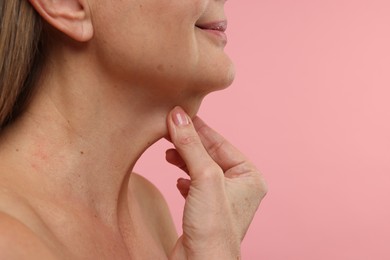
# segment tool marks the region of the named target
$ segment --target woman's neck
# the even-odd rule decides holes
[[[142,88],[131,88],[131,86],[117,85],[100,78],[94,78],[93,74],[83,68],[82,74],[68,67],[58,68],[45,72],[46,78],[41,83],[28,109],[3,135],[0,143],[7,144],[7,150],[14,152],[8,157],[18,174],[11,177],[28,184],[33,193],[41,193],[45,196],[54,198],[58,201],[65,201],[81,210],[88,210],[109,225],[117,226],[121,215],[126,214],[128,181],[136,161],[149,146],[166,135],[166,116],[175,104],[166,103],[147,99],[148,95],[141,92]],[[5,149],[0,144],[0,155],[4,154]]]

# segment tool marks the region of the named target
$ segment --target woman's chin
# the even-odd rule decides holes
[[[182,102],[181,102],[176,105],[182,107],[191,118],[195,117],[198,112],[202,102],[205,95],[195,98],[191,98],[191,100],[189,100]]]
[[[213,70],[206,74],[206,73],[198,77],[195,81],[196,81],[196,85],[195,89],[199,92],[203,92],[204,96],[212,92],[222,90],[227,88],[233,83],[235,76],[235,72],[233,64],[232,66],[228,66],[223,69],[215,70]]]

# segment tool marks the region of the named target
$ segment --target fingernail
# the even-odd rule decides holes
[[[184,126],[189,124],[190,122],[188,115],[185,113],[183,109],[179,107],[175,107],[172,113],[172,118],[174,122],[177,126]]]

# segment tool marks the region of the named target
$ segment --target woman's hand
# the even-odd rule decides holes
[[[179,239],[169,259],[180,259],[203,260],[207,259],[218,260],[240,259],[240,245],[259,205],[267,190],[265,182],[256,167],[251,163],[235,148],[216,132],[210,128],[200,118],[196,118],[192,121],[181,108],[177,107],[171,111],[167,121],[171,142],[175,145],[175,149],[168,150],[166,156],[167,161],[181,168],[188,174],[190,179],[179,179],[177,185],[178,189],[186,200],[183,217],[183,234]]]

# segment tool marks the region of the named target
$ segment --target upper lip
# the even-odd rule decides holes
[[[223,32],[225,32],[227,28],[227,21],[225,20],[221,21],[213,22],[208,22],[204,23],[196,24],[196,27],[200,28],[200,29],[215,30]]]

